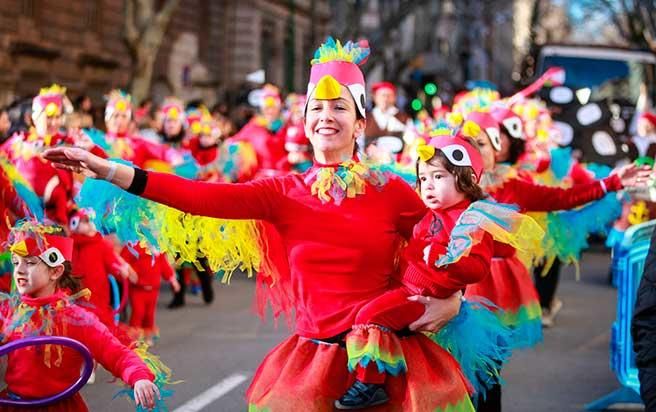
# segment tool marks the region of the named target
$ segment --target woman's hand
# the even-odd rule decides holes
[[[128,189],[132,183],[134,176],[134,169],[130,166],[109,161],[80,148],[68,147],[58,147],[44,151],[42,156],[46,159],[52,162],[54,167],[82,174],[88,177],[99,179],[106,179],[123,189]]]
[[[624,188],[635,187],[642,187],[646,186],[650,177],[653,177],[653,170],[649,165],[637,166],[632,163],[614,169],[612,173],[618,175]]]
[[[95,178],[104,178],[107,174],[110,168],[109,161],[101,158],[81,148],[69,147],[59,147],[45,150],[42,157],[52,162],[53,166],[57,168],[83,174],[88,177]]]
[[[161,399],[159,390],[153,382],[143,379],[136,382],[134,386],[134,395],[136,404],[141,406],[145,408],[151,409],[155,407],[155,401]]]
[[[425,305],[425,313],[408,327],[414,331],[421,331],[436,332],[452,319],[458,315],[461,304],[462,292],[460,291],[445,299],[439,299],[432,297],[417,295],[409,297],[408,300],[418,302]]]

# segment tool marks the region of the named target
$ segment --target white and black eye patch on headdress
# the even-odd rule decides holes
[[[440,148],[440,149],[448,159],[450,163],[456,166],[472,166],[472,162],[467,151],[462,145],[453,144]]]

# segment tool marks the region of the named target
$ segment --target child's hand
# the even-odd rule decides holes
[[[155,407],[155,401],[161,399],[159,390],[153,382],[143,379],[136,382],[134,386],[134,392],[135,400],[136,404],[146,408],[151,409]]]
[[[428,264],[431,248],[430,244],[429,246],[426,246],[423,250],[423,258],[425,263]]]
[[[173,290],[176,293],[180,291],[181,287],[176,277],[175,276],[171,278],[170,283]]]
[[[128,265],[127,272],[127,277],[131,284],[136,284],[138,280],[138,275],[131,266]]]

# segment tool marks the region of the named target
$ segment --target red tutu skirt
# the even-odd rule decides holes
[[[491,274],[482,281],[467,287],[465,297],[482,297],[487,299],[497,306],[499,315],[503,324],[513,329],[513,342],[512,347],[517,348],[531,347],[542,341],[541,310],[539,298],[531,277],[525,265],[515,255],[502,258],[493,258],[491,262]]]
[[[38,412],[88,412],[88,408],[79,392],[69,398],[51,405],[45,407],[35,408],[16,407],[0,406],[0,412],[23,412],[27,411]],[[0,394],[0,398],[8,398],[7,390],[5,388]]]
[[[333,402],[343,395],[353,382],[353,374],[348,371],[346,349],[337,344],[328,344],[293,335],[270,352],[259,367],[247,394],[250,412],[285,412],[294,410],[320,412],[333,412]],[[378,412],[405,412],[444,411],[455,412],[474,411],[469,395],[468,385],[457,363],[447,352],[423,335],[414,335],[400,340],[407,365],[407,372],[396,377],[389,376],[385,385],[391,402],[372,409]]]

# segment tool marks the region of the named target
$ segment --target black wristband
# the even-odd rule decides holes
[[[134,176],[132,181],[130,185],[127,190],[130,193],[137,195],[141,195],[145,190],[148,178],[148,173],[140,168],[134,167]]]

